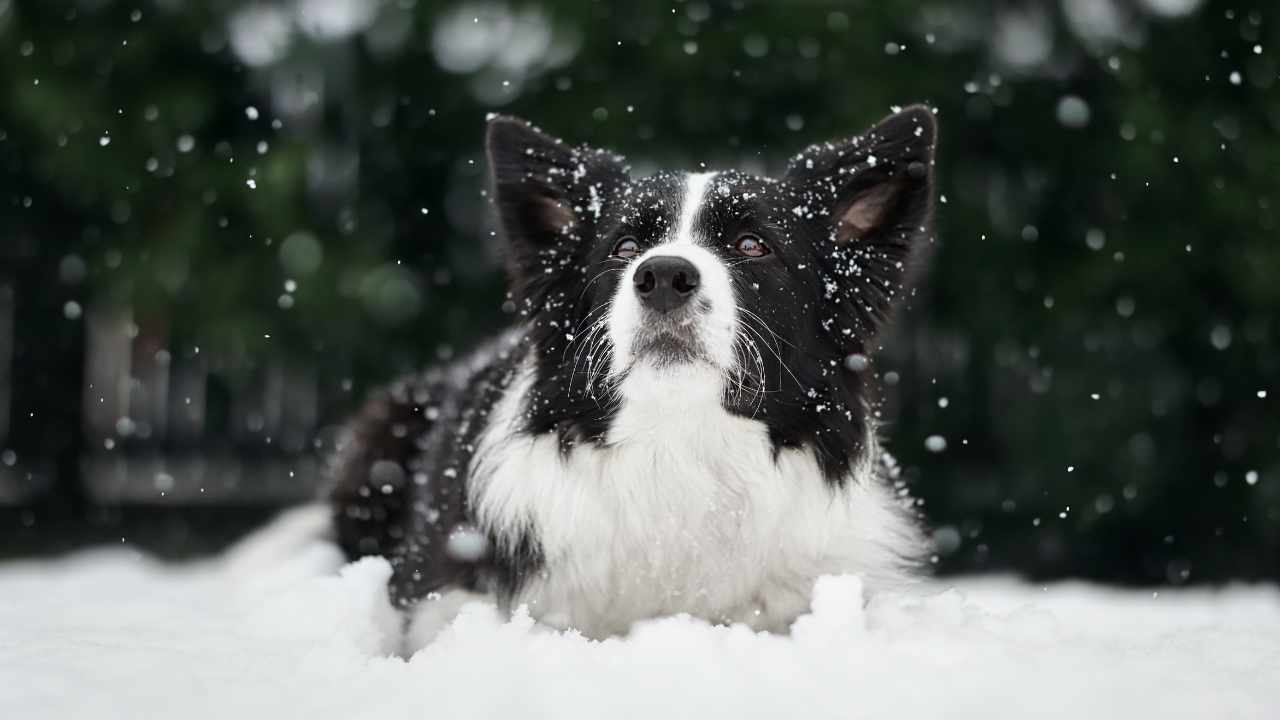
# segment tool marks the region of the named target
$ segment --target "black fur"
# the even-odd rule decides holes
[[[516,119],[498,117],[490,122],[487,143],[499,222],[510,249],[508,265],[521,332],[452,367],[403,380],[374,396],[351,424],[333,465],[333,505],[341,544],[350,557],[379,553],[392,559],[394,599],[405,604],[444,586],[491,589],[508,598],[541,563],[536,529],[513,547],[491,546],[485,557],[460,559],[448,552],[449,535],[473,524],[465,490],[478,436],[522,358],[531,354],[536,366],[534,387],[523,418],[525,433],[555,433],[565,455],[584,443],[603,444],[616,410],[614,378],[608,378],[611,349],[592,328],[603,320],[627,262],[611,255],[619,239],[632,235],[646,249],[671,232],[680,212],[684,176],[668,172],[632,181],[620,156],[584,147],[573,148]],[[793,159],[784,177],[776,180],[729,171],[717,175],[695,224],[700,234],[730,267],[742,322],[763,352],[749,360],[724,405],[731,411],[764,422],[775,448],[809,447],[829,484],[840,485],[867,450],[867,371],[845,365],[846,356],[866,355],[895,301],[903,294],[913,251],[929,237],[935,132],[932,112],[918,105],[893,115],[862,136],[838,143],[814,145]],[[734,253],[734,241],[744,231],[760,236],[773,253],[750,260]]]
[[[532,539],[506,554],[489,552],[478,561],[459,558],[449,552],[449,535],[474,528],[464,493],[467,471],[488,415],[512,377],[523,342],[504,338],[449,367],[402,379],[375,393],[348,425],[333,456],[329,473],[335,482],[331,498],[339,543],[349,558],[380,554],[390,560],[394,573],[390,584],[393,601],[404,606],[445,585],[482,591],[516,586],[524,571],[537,565],[536,543]]]

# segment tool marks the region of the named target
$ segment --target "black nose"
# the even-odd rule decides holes
[[[682,258],[671,256],[657,256],[644,261],[636,270],[633,277],[635,289],[643,305],[656,311],[666,313],[683,306],[693,295],[699,286],[700,278],[698,270],[691,262]]]

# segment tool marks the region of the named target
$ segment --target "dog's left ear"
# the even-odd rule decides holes
[[[488,121],[486,147],[491,171],[493,193],[502,231],[508,244],[508,268],[517,279],[545,276],[550,263],[565,263],[574,257],[576,247],[592,237],[602,202],[625,182],[627,170],[620,156],[584,146],[574,147],[541,131],[524,120],[508,116],[494,116]]]
[[[822,229],[833,246],[825,249],[833,264],[830,270],[844,290],[842,301],[854,315],[856,334],[864,340],[874,334],[887,317],[895,300],[901,295],[913,252],[931,234],[934,156],[936,124],[933,112],[918,104],[892,114],[861,135],[841,142],[814,144],[792,159],[785,178],[797,191],[800,201],[797,213],[808,220],[823,223]]]

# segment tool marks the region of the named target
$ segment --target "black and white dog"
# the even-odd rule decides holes
[[[906,292],[909,263],[931,236],[935,120],[929,109],[917,105],[893,114],[858,138],[812,146],[794,158],[779,180],[730,171],[631,176],[623,158],[609,152],[568,145],[513,117],[491,118],[486,135],[494,199],[508,250],[516,328],[459,363],[400,380],[373,397],[349,426],[333,459],[333,512],[340,543],[348,556],[383,555],[392,563],[391,597],[403,607],[416,606],[417,636],[426,639],[460,600],[478,593],[495,595],[504,610],[524,605],[538,621],[599,637],[625,632],[635,620],[676,613],[782,632],[807,608],[815,579],[824,574],[859,573],[871,590],[908,580],[926,548],[904,488],[895,485],[893,462],[878,447],[867,354],[896,300]]]

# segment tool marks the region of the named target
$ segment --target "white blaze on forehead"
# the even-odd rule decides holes
[[[672,242],[679,244],[694,244],[693,231],[693,224],[699,210],[703,205],[703,201],[712,180],[716,173],[712,172],[705,173],[693,173],[686,175],[684,192],[680,208],[680,214],[679,223]]]

